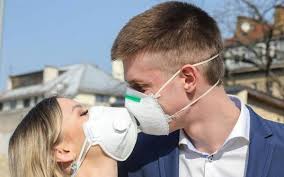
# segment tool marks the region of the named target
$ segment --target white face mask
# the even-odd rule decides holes
[[[72,164],[72,177],[76,176],[77,173],[87,153],[91,146],[98,145],[102,148],[105,153],[114,159],[119,161],[123,161],[127,159],[131,153],[134,148],[137,138],[137,126],[136,122],[134,118],[130,116],[129,112],[124,108],[119,108],[98,106],[89,109],[89,120],[83,124],[83,128],[86,139],[85,140],[80,153],[76,162]]]
[[[148,95],[142,93],[130,88],[127,88],[125,99],[125,106],[129,111],[131,113],[135,116],[139,123],[139,129],[143,132],[147,134],[154,135],[169,135],[169,122],[176,118],[179,114],[187,109],[194,104],[203,97],[205,96],[217,86],[219,82],[219,80],[209,89],[195,100],[190,103],[183,108],[172,115],[167,115],[163,110],[161,106],[158,101],[159,96],[160,98],[160,93],[182,70],[178,70],[158,91],[157,93]],[[220,55],[218,54],[206,60],[192,65],[193,66],[198,66],[206,63],[218,57]]]

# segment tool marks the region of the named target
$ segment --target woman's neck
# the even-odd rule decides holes
[[[78,172],[78,173],[77,177],[116,177],[118,176],[117,171],[117,162],[113,159],[108,156],[103,152],[102,153],[100,147],[98,151],[97,147],[93,147],[95,148],[95,150],[91,148],[90,151],[92,151],[88,153],[81,166]]]

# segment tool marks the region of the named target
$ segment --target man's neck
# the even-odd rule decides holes
[[[206,96],[207,98],[203,100],[201,99],[196,107],[194,106],[190,109],[194,109],[195,115],[189,114],[189,116],[186,120],[186,127],[184,127],[184,131],[191,141],[197,150],[208,153],[213,153],[220,149],[223,144],[228,137],[235,125],[237,121],[240,114],[240,111],[228,97],[222,87],[220,89],[219,87]]]

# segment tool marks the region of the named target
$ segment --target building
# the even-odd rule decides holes
[[[119,102],[123,96],[125,89],[125,83],[114,78],[110,75],[104,72],[94,65],[86,64],[79,64],[56,68],[58,67],[47,66],[42,70],[23,74],[10,76],[7,85],[7,90],[0,93],[0,111],[5,111],[26,108],[34,105],[42,99],[55,94],[66,96],[78,100],[84,104],[89,105],[112,105],[119,104]]]
[[[7,150],[7,143],[10,136],[16,126],[27,112],[35,105],[44,98],[54,95],[59,95],[68,97],[74,99],[87,106],[97,105],[116,106],[123,106],[124,102],[124,94],[126,87],[126,83],[112,77],[112,75],[106,73],[98,68],[97,66],[89,64],[77,64],[61,67],[46,66],[44,69],[27,73],[9,76],[7,87],[5,91],[0,92],[0,154]]]
[[[239,85],[245,86],[265,93],[276,98],[284,99],[284,7],[279,5],[275,7],[274,20],[273,24],[269,24],[247,17],[238,17],[234,36],[225,40],[225,44],[224,57],[226,69],[225,84],[227,87]],[[271,70],[265,70],[268,65]]]

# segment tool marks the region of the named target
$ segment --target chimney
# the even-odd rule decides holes
[[[124,81],[124,70],[122,60],[114,60],[116,61],[112,61],[112,73],[113,77],[122,81]]]
[[[9,77],[6,84],[7,84],[6,90],[7,89],[8,90],[12,90],[13,86],[12,88],[12,79],[9,75]]]
[[[280,5],[279,5],[275,7],[274,18],[274,28],[275,28],[273,32],[273,34],[277,36],[278,35],[284,35],[284,6]]]
[[[45,66],[43,73],[43,83],[45,83],[49,81],[53,80],[58,77],[59,73],[58,69],[56,67],[50,66]]]

